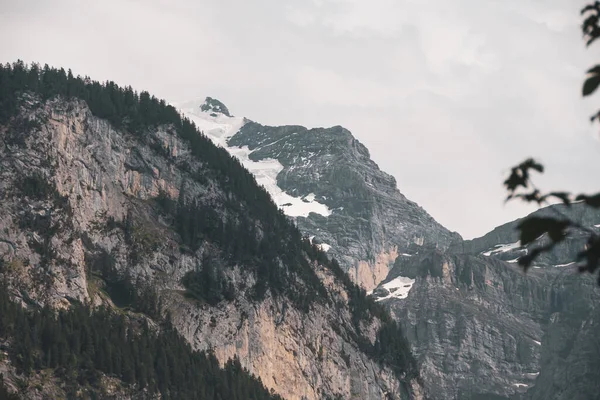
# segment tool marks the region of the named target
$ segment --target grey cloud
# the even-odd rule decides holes
[[[510,166],[528,156],[537,156],[548,164],[548,176],[540,179],[542,187],[591,191],[595,188],[600,146],[588,119],[598,100],[582,101],[579,93],[584,71],[595,62],[595,50],[586,51],[580,36],[578,12],[584,1],[543,0],[449,0],[430,2],[403,0],[259,0],[255,1],[155,0],[146,1],[0,0],[0,34],[11,39],[0,42],[2,61],[21,59],[61,66],[100,80],[108,79],[149,91],[175,102],[209,95],[222,99],[235,115],[244,115],[266,124],[344,125],[368,146],[376,163],[396,177],[401,191],[424,207],[442,223],[468,237],[481,234],[499,224],[530,211],[531,207],[503,203],[502,178]],[[565,159],[563,150],[572,155]]]

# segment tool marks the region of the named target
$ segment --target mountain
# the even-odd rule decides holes
[[[399,254],[416,252],[421,246],[435,246],[443,250],[461,237],[456,233],[450,232],[438,223],[423,209],[400,193],[394,178],[382,171],[370,158],[369,151],[342,126],[309,129],[301,126],[265,126],[247,119],[232,117],[224,105],[211,98],[205,100],[183,103],[177,106],[188,117],[211,139],[237,157],[247,169],[255,175],[258,183],[264,186],[284,213],[294,219],[299,229],[332,257],[337,259],[345,270],[366,289],[370,290],[383,280]]]
[[[72,76],[70,71],[17,63],[0,67],[0,274],[5,311],[0,320],[0,371],[3,375],[0,391],[17,389],[26,398],[56,398],[76,395],[121,398],[274,398],[276,393],[287,399],[423,399],[418,369],[402,332],[382,306],[370,299],[318,245],[305,238],[259,184],[270,178],[271,169],[257,179],[241,165],[248,166],[240,149],[242,163],[197,130],[209,131],[204,125],[182,118],[176,109],[146,93]],[[222,103],[208,98],[203,112],[213,135],[225,137],[249,124],[246,120],[233,117]]]
[[[589,399],[598,397],[600,377],[600,348],[597,340],[600,293],[593,276],[578,274],[575,266],[570,262],[586,243],[583,235],[571,232],[566,241],[549,254],[543,255],[525,275],[516,262],[518,258],[545,241],[544,237],[528,247],[519,246],[518,220],[499,227],[480,238],[454,243],[446,253],[431,248],[411,257],[399,257],[389,275],[372,294],[379,302],[386,304],[403,328],[417,357],[425,385],[432,399],[579,399]],[[600,212],[576,203],[572,208],[553,206],[534,212],[534,216],[565,216],[599,232]]]
[[[0,338],[0,397],[12,391],[27,399],[64,398],[165,399],[169,398],[286,399],[395,399],[550,400],[596,398],[599,391],[598,290],[592,276],[576,274],[571,258],[584,244],[584,236],[574,233],[552,253],[545,255],[524,275],[515,261],[530,250],[518,243],[517,219],[478,239],[463,241],[399,192],[394,179],[378,169],[364,146],[342,127],[308,129],[300,126],[268,127],[235,115],[214,97],[173,107],[145,92],[75,77],[68,71],[18,63],[0,68]],[[536,215],[566,215],[599,232],[600,214],[577,204],[569,209],[557,205],[538,211]]]

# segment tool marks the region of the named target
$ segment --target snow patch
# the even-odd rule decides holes
[[[230,147],[227,142],[229,138],[236,134],[246,122],[245,118],[237,117],[231,117],[221,114],[212,114],[200,111],[200,107],[204,102],[194,101],[175,106],[187,117],[209,138],[217,145],[223,147],[232,155],[238,158],[242,165],[254,175],[258,184],[263,186],[271,196],[274,202],[283,210],[286,215],[293,217],[306,217],[311,213],[316,213],[326,217],[331,214],[331,210],[325,205],[315,201],[315,195],[312,193],[302,198],[292,196],[282,190],[277,184],[277,175],[285,168],[277,159],[265,159],[258,161],[251,160],[249,156],[255,150],[250,150],[247,146],[239,147]]]
[[[520,242],[521,241],[516,241],[518,242],[507,244],[499,244],[494,246],[494,249],[490,250],[486,252],[482,253],[484,256],[489,256],[501,253],[503,253],[520,248],[521,247]]]
[[[322,243],[317,245],[322,251],[327,252],[331,247],[331,245],[324,243]]]
[[[530,385],[523,383],[516,383],[512,385],[515,386],[519,388],[522,387],[527,387]]]
[[[536,340],[534,340],[532,341],[538,345],[541,345],[541,342]]]
[[[392,298],[405,299],[407,296],[415,281],[415,280],[410,278],[399,276],[389,282],[382,285],[382,287],[389,291],[391,293],[389,295],[376,299],[376,301],[381,301],[386,300]]]
[[[570,262],[570,263],[555,265],[553,266],[556,267],[565,267],[575,264],[575,262]]]

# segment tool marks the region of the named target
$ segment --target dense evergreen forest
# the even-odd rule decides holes
[[[325,253],[304,238],[291,220],[274,204],[266,190],[257,184],[253,176],[224,149],[216,146],[187,119],[181,116],[175,108],[145,92],[136,93],[131,87],[121,88],[113,82],[100,83],[74,75],[69,71],[34,64],[30,66],[18,62],[0,66],[0,124],[7,124],[17,115],[24,93],[35,94],[43,101],[59,97],[84,100],[94,115],[109,121],[114,127],[144,140],[148,131],[157,125],[170,125],[188,143],[192,152],[204,164],[203,176],[216,181],[227,194],[228,203],[223,206],[245,217],[235,221],[224,220],[211,208],[185,196],[184,187],[178,200],[163,196],[157,200],[164,212],[169,213],[174,217],[174,227],[179,234],[184,247],[194,250],[205,240],[218,244],[228,255],[231,263],[250,268],[256,276],[257,284],[253,291],[255,297],[260,300],[269,290],[274,296],[285,295],[300,309],[308,311],[315,300],[333,302],[311,266],[311,261],[317,261],[331,270],[347,289],[354,324],[358,333],[361,323],[378,316],[383,322],[375,346],[359,334],[355,339],[364,352],[391,367],[400,378],[410,378],[418,374],[415,361],[400,329],[383,308],[368,297],[363,289],[353,283],[335,260],[329,260]],[[199,270],[185,276],[184,283],[192,296],[212,304],[231,298],[230,288],[216,268],[207,271]],[[261,236],[256,233],[261,226]]]
[[[160,392],[164,399],[217,399],[222,400],[271,399],[276,400],[282,398],[269,392],[260,381],[242,368],[237,360],[230,360],[222,369],[214,355],[193,351],[167,320],[158,333],[151,329],[144,320],[134,324],[128,322],[125,316],[104,308],[91,309],[80,304],[75,304],[67,311],[55,312],[47,308],[29,311],[10,300],[6,287],[0,284],[0,338],[10,338],[9,356],[19,372],[29,376],[34,371],[50,368],[68,384],[67,389],[69,396],[74,398],[77,391],[98,388],[101,373],[118,378],[139,390],[144,389],[151,393]],[[0,379],[0,398],[7,393]]]

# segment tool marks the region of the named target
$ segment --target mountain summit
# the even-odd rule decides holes
[[[206,97],[205,101],[200,107],[200,111],[206,112],[214,116],[218,114],[224,115],[228,117],[232,117],[228,109],[223,103],[216,99],[210,97]]]
[[[265,187],[277,205],[285,214],[294,219],[302,232],[341,263],[342,267],[358,282],[369,291],[384,279],[399,254],[413,254],[424,245],[445,249],[453,242],[461,239],[458,234],[449,231],[437,222],[423,209],[405,197],[398,189],[395,178],[382,171],[370,157],[369,150],[346,129],[340,126],[310,129],[299,125],[266,126],[247,119],[230,117],[212,111],[204,102],[184,103],[178,107],[188,117],[211,139],[237,157],[248,170],[254,174],[259,184]]]

